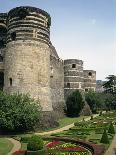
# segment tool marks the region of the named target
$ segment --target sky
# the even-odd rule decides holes
[[[96,70],[97,76],[97,80],[104,80],[109,75],[116,75],[116,0],[0,0],[0,12],[7,12],[11,9],[18,6],[32,6],[40,8],[48,12],[52,18],[51,33],[51,40],[57,51],[61,59],[79,59],[84,61],[84,69]]]

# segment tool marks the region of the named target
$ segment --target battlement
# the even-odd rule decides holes
[[[29,40],[33,40],[45,43],[49,45],[50,45],[50,32],[51,18],[49,14],[43,10],[39,9],[40,8],[31,7],[27,7],[23,6],[25,7],[17,7],[9,11],[8,16],[8,28],[7,43],[16,40],[14,41],[21,40],[25,40],[23,41]]]

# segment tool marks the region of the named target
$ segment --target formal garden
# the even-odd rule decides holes
[[[46,149],[42,152],[47,155],[80,155],[102,155],[108,148],[115,134],[116,128],[116,111],[111,111],[103,114],[100,111],[100,116],[93,118],[91,115],[91,120],[87,121],[84,121],[84,119],[75,123],[74,127],[73,127],[68,130],[64,131],[60,133],[53,134],[48,136],[39,137],[35,135],[34,136],[28,135],[30,136],[14,137],[20,141],[22,145],[22,149],[21,150],[14,153],[14,155],[17,154],[24,154],[29,151],[26,150],[36,150],[36,146],[35,148],[36,145],[32,145],[32,143],[37,143],[32,141],[36,141],[35,139],[38,138],[43,139],[42,146],[42,147],[37,148],[38,149],[42,148]],[[34,140],[32,137],[35,137]],[[31,142],[31,146],[29,143]],[[30,139],[32,138],[33,140]]]
[[[112,141],[116,131],[116,95],[111,83],[110,93],[109,91],[108,84],[107,87],[108,93],[98,93],[90,91],[84,94],[80,93],[78,90],[74,92],[67,98],[64,118],[57,120],[57,124],[56,128],[51,128],[42,126],[42,122],[44,126],[44,122],[42,118],[42,114],[41,107],[39,101],[32,100],[29,95],[19,94],[14,94],[10,95],[0,91],[0,131],[1,135],[0,142],[0,155],[4,155],[11,151],[13,147],[13,145],[9,138],[17,140],[18,143],[21,144],[21,148],[13,152],[13,155],[18,155],[16,154],[23,155],[55,155],[103,155],[110,145]],[[73,123],[75,124],[71,127],[61,132],[52,134],[45,136],[39,136],[40,131],[50,130],[54,130],[57,128],[60,128]],[[81,113],[86,102],[90,106],[87,113],[91,116],[83,116]],[[98,117],[92,117],[96,115]]]

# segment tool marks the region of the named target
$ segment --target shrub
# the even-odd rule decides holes
[[[84,103],[83,98],[81,94],[77,89],[76,91],[71,94],[67,99],[66,104],[67,108],[66,112],[68,116],[73,117],[78,116],[84,106]]]
[[[30,141],[31,137],[21,137],[21,140],[20,141],[24,143],[28,143]]]
[[[115,134],[115,130],[113,124],[111,123],[108,130],[108,133],[113,134]]]
[[[34,130],[38,122],[39,124],[40,119],[41,109],[39,102],[34,100],[27,95],[20,94],[16,94],[10,95],[0,91],[0,129],[1,131],[12,132],[17,132],[30,130]]]
[[[104,132],[100,141],[101,143],[108,144],[109,142],[108,136],[106,132],[106,130],[104,130]]]
[[[43,149],[44,145],[43,139],[40,137],[35,135],[31,137],[30,140],[27,145],[27,150],[31,151],[35,151]]]

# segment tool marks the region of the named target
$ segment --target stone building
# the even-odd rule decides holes
[[[29,93],[32,98],[39,99],[44,112],[45,111],[49,112],[54,111],[62,111],[64,104],[64,97],[68,96],[71,92],[77,89],[82,91],[86,91],[91,88],[95,91],[96,83],[96,75],[95,71],[83,71],[83,61],[75,59],[64,60],[60,59],[57,53],[55,48],[52,44],[50,40],[50,31],[51,19],[50,15],[46,12],[38,8],[32,7],[28,7],[22,6],[24,7],[18,7],[11,10],[7,13],[0,13],[0,88],[9,93],[25,93],[23,94]]]

